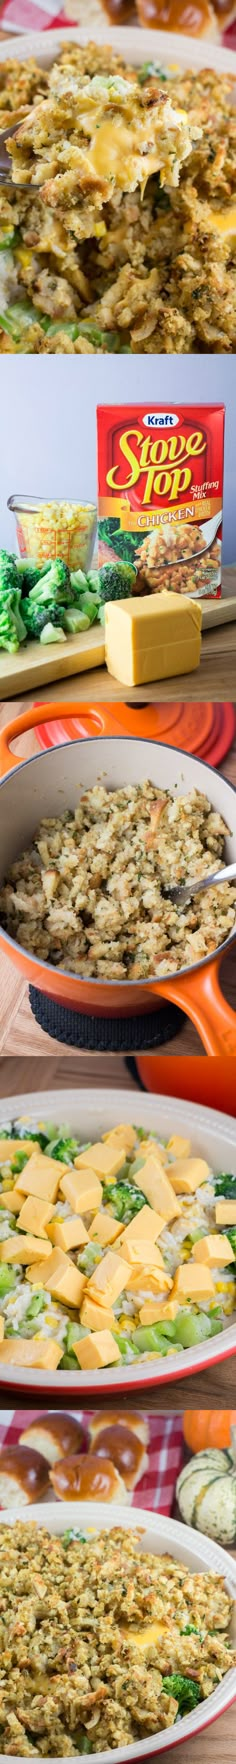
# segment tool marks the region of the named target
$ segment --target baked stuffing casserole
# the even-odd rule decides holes
[[[234,352],[236,344],[235,219],[231,211],[235,187],[235,132],[234,81],[209,71],[167,76],[154,68],[136,70],[107,48],[88,43],[87,50],[67,44],[49,72],[41,71],[32,60],[22,66],[9,60],[0,70],[0,118],[3,129],[20,119],[20,130],[10,146],[14,187],[0,192],[1,244],[8,246],[6,269],[7,305],[0,335],[0,351],[92,353],[120,352],[149,353]]]
[[[99,1141],[82,1143],[78,1132],[73,1138],[68,1127],[23,1119],[5,1124],[0,1141],[0,1368],[5,1365],[87,1373],[105,1366],[160,1358],[193,1347],[223,1331],[236,1308],[236,1174],[212,1171],[205,1158],[195,1156],[188,1139],[173,1133],[165,1144],[160,1137],[123,1123],[104,1133]]]
[[[17,1522],[14,1527],[0,1526],[0,1590],[1,1608],[0,1731],[2,1755],[69,1757],[127,1746],[170,1727],[203,1699],[208,1697],[235,1662],[229,1634],[232,1604],[222,1577],[212,1573],[195,1573],[170,1556],[142,1552],[140,1534],[118,1530],[88,1536],[68,1530],[62,1537],[53,1536],[44,1528]]]

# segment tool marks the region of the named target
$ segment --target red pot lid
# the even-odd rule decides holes
[[[69,704],[65,704],[65,715],[59,719],[55,718],[36,727],[35,733],[40,749],[44,751],[52,747],[90,735],[109,733],[115,735],[125,733],[163,742],[208,761],[213,766],[220,766],[234,739],[236,724],[235,708],[231,703],[173,702],[136,705],[120,703],[89,706],[93,714],[89,723],[86,717],[87,707],[85,703],[78,704],[78,715],[71,713]]]

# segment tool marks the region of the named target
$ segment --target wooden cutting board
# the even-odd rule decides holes
[[[31,641],[14,655],[0,650],[0,696],[2,700],[14,695],[18,697],[36,686],[40,688],[44,683],[62,679],[103,665],[105,660],[105,651],[104,632],[99,624],[68,639],[63,642],[53,644],[47,647],[41,646],[39,642]]]
[[[202,629],[203,631],[212,627],[216,627],[231,622],[236,621],[236,595],[229,597],[223,596],[220,601],[207,600],[203,602],[202,611]]]

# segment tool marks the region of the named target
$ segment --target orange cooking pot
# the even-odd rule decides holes
[[[43,722],[63,716],[66,705],[50,703],[33,708],[10,722],[0,734],[0,876],[1,881],[10,865],[31,842],[37,826],[43,816],[60,816],[66,808],[74,809],[82,793],[92,787],[100,775],[111,790],[125,784],[136,784],[148,776],[156,786],[182,795],[194,788],[205,794],[224,820],[230,831],[226,843],[226,859],[236,861],[236,793],[228,782],[204,762],[172,747],[136,736],[115,734],[115,707],[98,706],[81,709],[78,703],[70,706],[71,716],[79,716],[81,737],[94,729],[89,739],[77,739],[20,762],[10,751],[10,743],[21,734]],[[224,999],[219,986],[219,968],[227,946],[231,949],[233,933],[217,951],[197,965],[160,980],[154,976],[145,982],[89,979],[58,969],[27,952],[0,928],[0,946],[30,982],[50,998],[67,1007],[93,1016],[124,1017],[150,1012],[158,1001],[170,1000],[184,1011],[195,1025],[208,1054],[236,1053],[236,1016]]]

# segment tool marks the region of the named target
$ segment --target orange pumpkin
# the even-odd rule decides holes
[[[195,1454],[209,1447],[222,1448],[230,1448],[231,1436],[231,1427],[236,1424],[236,1411],[230,1411],[186,1410],[183,1415],[183,1430],[185,1442],[190,1450]]]

